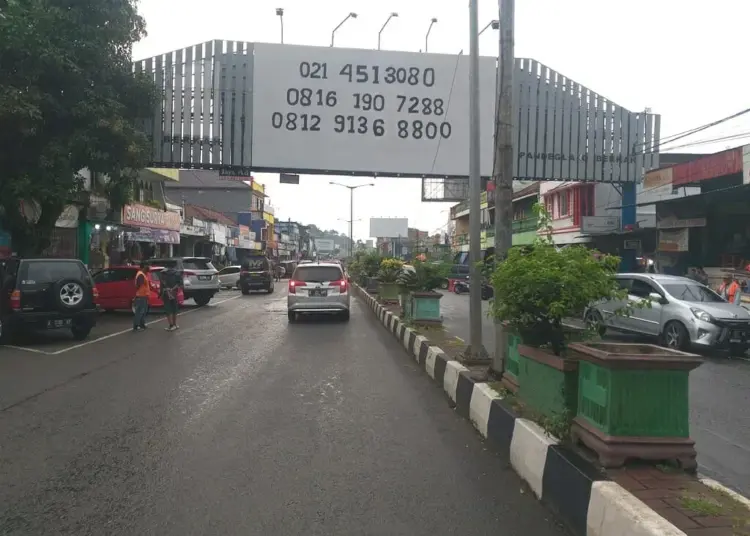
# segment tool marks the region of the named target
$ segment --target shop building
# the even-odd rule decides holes
[[[133,203],[123,206],[121,220],[124,230],[124,240],[123,255],[124,259],[135,261],[142,259],[171,257],[179,250],[181,223],[182,218],[178,207],[171,207],[175,210],[170,210],[166,207],[162,209],[147,205]]]

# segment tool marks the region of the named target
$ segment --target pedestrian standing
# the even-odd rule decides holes
[[[161,285],[161,298],[163,302],[168,324],[166,331],[174,331],[179,329],[176,318],[178,313],[179,304],[177,298],[178,291],[182,284],[182,278],[180,273],[173,267],[168,267],[160,273]]]
[[[148,310],[150,291],[151,293],[148,277],[149,266],[145,262],[141,262],[139,270],[136,275],[135,282],[136,291],[134,301],[133,331],[138,332],[146,329],[146,317]]]
[[[741,289],[739,284],[732,275],[726,275],[723,283],[719,289],[719,294],[730,303],[737,305],[741,305]]]

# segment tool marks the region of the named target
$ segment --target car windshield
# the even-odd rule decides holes
[[[26,275],[23,279],[29,284],[52,283],[64,279],[71,279],[84,280],[84,274],[79,263],[74,261],[41,261],[37,262],[27,262],[28,269]]]
[[[691,283],[681,283],[677,284],[668,284],[663,286],[667,293],[676,298],[684,301],[693,302],[726,302],[723,298],[707,287],[702,285]]]
[[[307,282],[325,282],[336,281],[342,279],[342,274],[341,269],[335,266],[301,266],[303,267],[298,267],[294,275],[294,279],[297,280]]]
[[[268,269],[268,260],[264,257],[249,257],[244,262],[248,269],[255,270],[264,270]]]

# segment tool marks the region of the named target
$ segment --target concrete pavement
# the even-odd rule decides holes
[[[271,295],[242,296],[181,316],[181,331],[167,334],[158,323],[145,333],[119,335],[56,355],[38,354],[0,347],[0,429],[3,433],[0,480],[0,533],[4,535],[80,534],[229,535],[310,534],[373,535],[532,534],[539,536],[564,534],[557,521],[524,487],[505,461],[485,448],[470,424],[450,410],[441,391],[434,387],[356,299],[350,323],[316,321],[287,324],[284,291]]]
[[[720,357],[704,356],[704,363],[690,374],[691,420],[691,435],[696,442],[700,472],[750,496],[750,392],[750,361]],[[458,295],[446,292],[441,302],[441,309],[447,330],[468,342],[469,336],[469,320],[468,295]],[[483,302],[483,343],[490,354],[494,353],[494,325],[492,319],[486,316],[489,306],[489,302]]]

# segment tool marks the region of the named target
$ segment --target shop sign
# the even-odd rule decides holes
[[[217,244],[225,246],[227,245],[227,228],[225,225],[211,222],[210,224],[211,228],[211,241]]]
[[[179,233],[180,229],[181,219],[179,213],[164,210],[148,206],[138,204],[124,205],[122,216],[122,224],[137,227],[147,227],[153,229],[158,229],[176,231]]]
[[[480,208],[487,208],[488,206],[488,195],[487,191],[483,191],[481,192],[480,201]]]
[[[743,172],[743,147],[737,148],[706,156],[698,159],[673,166],[673,177],[672,182],[673,186],[681,186],[696,183],[701,181]]]
[[[666,230],[659,230],[659,236],[658,251],[663,252],[684,252],[688,251],[689,237],[689,228],[680,228],[682,229]]]
[[[144,227],[141,227],[138,232],[126,232],[126,239],[130,241],[161,244],[180,244],[180,234],[178,231],[174,231],[162,229],[156,229]]]
[[[275,220],[274,216],[273,214],[266,211],[264,211],[263,214],[263,219],[267,222],[273,224]]]
[[[657,229],[672,229],[696,227],[707,227],[707,218],[693,218],[679,219],[674,217],[662,218],[657,223]]]
[[[252,190],[253,190],[263,195],[265,190],[264,185],[260,183],[253,179],[252,182]]]
[[[180,234],[187,236],[201,236],[201,237],[206,235],[205,228],[204,226],[199,226],[183,224],[180,227]]]
[[[670,185],[672,185],[673,175],[673,167],[668,167],[650,171],[645,174],[643,184],[643,190],[651,190]]]
[[[245,249],[249,250],[256,249],[260,249],[255,247],[255,242],[251,240],[245,240],[241,238],[240,237],[238,247],[241,249]]]
[[[252,233],[249,227],[244,225],[239,225],[239,236],[241,240],[248,242],[248,241],[252,241],[254,238],[254,233]]]
[[[584,234],[605,234],[620,231],[620,218],[616,216],[583,216],[581,222],[581,232]]]
[[[623,247],[624,250],[631,250],[640,251],[641,249],[641,241],[639,240],[635,240],[629,239],[631,240],[624,240]]]

